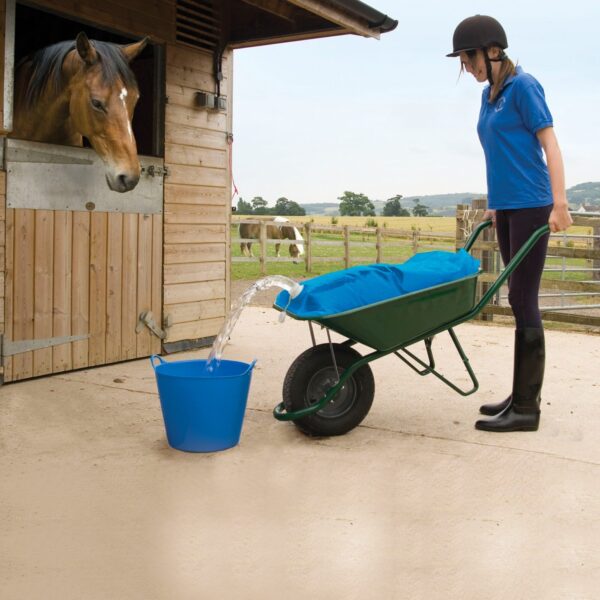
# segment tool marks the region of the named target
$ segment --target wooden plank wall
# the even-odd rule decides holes
[[[5,299],[4,295],[6,274],[6,187],[6,173],[0,170],[0,337],[5,333]],[[3,378],[4,372],[4,368],[2,363],[0,363],[0,382]]]
[[[136,333],[137,317],[141,312],[151,310],[157,318],[161,313],[162,243],[162,215],[103,213],[18,209],[7,209],[6,214],[7,230],[6,249],[6,306],[2,313],[6,315],[6,333],[8,341],[16,341],[89,334],[88,339],[27,352],[4,358],[5,380],[10,381],[147,356],[161,351],[161,341],[146,329]]]
[[[228,112],[214,112],[194,107],[194,95],[197,90],[214,90],[212,55],[182,46],[167,45],[167,88],[165,161],[170,173],[165,182],[164,271],[164,316],[170,316],[172,324],[168,332],[167,342],[201,338],[216,335],[223,321],[229,301],[229,246],[230,190],[229,146],[226,133],[231,130],[231,106],[232,52],[225,54],[223,66],[225,78],[222,84],[222,93],[227,94]]]
[[[0,0],[0,55],[1,59],[0,64],[0,132],[4,132],[3,126],[4,118],[4,104],[3,100],[4,88],[4,57],[5,35],[5,21],[6,11],[5,0]]]
[[[5,262],[6,252],[5,248],[6,230],[6,175],[4,171],[0,171],[0,337],[4,334],[5,328]],[[5,16],[5,0],[0,0],[0,133],[3,133],[4,105],[3,99],[4,87],[4,72]],[[0,382],[4,377],[4,366],[0,361]],[[4,142],[0,137],[0,143]],[[4,166],[0,164],[0,169]]]

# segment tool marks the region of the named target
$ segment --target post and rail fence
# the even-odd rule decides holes
[[[540,306],[543,320],[600,328],[600,213],[572,213],[573,225],[588,228],[591,233],[562,233],[551,234],[547,253],[547,260],[543,274],[556,274],[557,278],[543,277],[540,292]],[[497,278],[502,266],[495,230],[486,229],[485,236],[474,243],[472,254],[481,260],[482,273],[479,278],[478,296],[484,293]],[[457,247],[461,247],[475,225],[481,222],[487,206],[486,200],[474,200],[471,205],[465,204],[457,205],[456,219]],[[509,304],[506,286],[482,312],[481,319],[492,320],[494,315],[513,316]],[[557,260],[561,261],[557,267],[553,265]]]
[[[340,268],[349,268],[354,264],[369,263],[393,262],[403,262],[407,256],[384,256],[384,248],[410,248],[413,255],[423,249],[442,248],[446,249],[452,245],[455,239],[454,232],[427,232],[417,229],[406,230],[383,227],[362,227],[326,225],[320,225],[310,222],[300,222],[288,221],[284,225],[298,228],[302,232],[303,238],[301,242],[305,251],[304,261],[306,273],[313,273],[313,263],[340,263]],[[258,224],[260,228],[259,238],[241,238],[232,236],[231,244],[250,243],[259,247],[259,256],[232,256],[232,263],[259,262],[261,275],[267,275],[267,264],[273,262],[294,262],[293,258],[286,256],[277,257],[268,255],[268,246],[280,245],[284,249],[293,244],[297,244],[297,240],[281,239],[267,239],[267,226],[273,226],[273,222],[259,219],[235,220],[234,225],[249,224]],[[340,256],[321,256],[314,254],[315,247],[340,247],[344,249]],[[373,257],[352,255],[352,248],[371,248],[375,250]],[[332,234],[340,239],[332,240],[317,239],[314,234]],[[362,236],[362,241],[354,241],[351,236]]]

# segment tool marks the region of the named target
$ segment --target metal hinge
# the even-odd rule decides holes
[[[162,340],[166,339],[168,328],[172,325],[170,315],[165,318],[163,324],[164,330],[159,327],[155,320],[152,311],[142,311],[139,316],[135,331],[139,334],[143,329],[145,325],[151,332],[154,335]]]
[[[1,354],[2,357],[14,355],[30,351],[43,349],[59,345],[88,339],[91,335],[87,334],[85,335],[69,336],[40,339],[34,339],[14,341],[6,341],[2,335]]]

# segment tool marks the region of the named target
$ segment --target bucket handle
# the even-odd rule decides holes
[[[154,360],[156,359],[158,360],[160,364],[164,364],[168,361],[166,361],[160,356],[155,354],[150,357],[150,361],[152,366],[155,371],[157,366],[156,364],[155,366]]]
[[[254,359],[248,366],[248,368],[241,374],[244,375],[245,375],[249,373],[254,367],[257,361],[257,359]]]

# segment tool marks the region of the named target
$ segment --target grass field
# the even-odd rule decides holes
[[[306,273],[304,262],[294,264],[290,262],[267,262],[267,275],[277,274],[284,275],[297,279],[311,277],[344,268],[344,245],[325,245],[321,243],[342,241],[340,233],[329,232],[315,233],[313,235],[313,268],[310,274]],[[450,234],[454,231],[455,219],[450,217],[431,218],[397,217],[384,219],[390,224],[385,228],[408,230],[414,227],[425,233],[445,233]],[[350,233],[350,242],[370,243],[370,246],[351,246],[351,259],[359,259],[351,264],[367,264],[376,260],[375,233]],[[394,263],[403,262],[414,254],[411,240],[387,238],[384,233],[383,239],[396,245],[383,247],[383,262]],[[256,262],[232,262],[232,278],[254,280],[260,277],[260,266],[257,259]],[[436,249],[450,251],[454,251],[454,240],[421,240],[417,251],[422,252]],[[566,280],[579,281],[590,279],[590,272],[567,272],[564,276]],[[365,217],[347,217],[339,219],[338,225],[344,224],[343,220],[348,218],[348,225],[355,227],[365,227]],[[567,259],[566,265],[570,267],[588,267],[591,262],[584,259]],[[546,264],[549,268],[562,266],[562,258],[549,258]],[[329,217],[313,217],[315,225],[331,225]],[[544,273],[544,279],[562,279],[561,272]],[[242,256],[239,244],[234,242],[232,246],[232,257]],[[586,227],[572,227],[569,233],[588,233]],[[268,244],[267,256],[275,258],[274,245]],[[234,239],[238,237],[238,228],[233,224],[230,237]],[[286,246],[281,246],[281,257],[289,257]],[[256,257],[260,254],[259,244],[254,244],[253,250]],[[336,258],[340,260],[333,262],[319,261],[319,258]],[[575,241],[574,245],[581,245]]]
[[[456,217],[384,217],[380,216],[372,217],[333,217],[312,215],[314,216],[291,217],[290,221],[297,223],[311,222],[316,226],[342,226],[346,225],[357,228],[374,227],[406,231],[417,230],[426,233],[437,233],[454,234],[456,230]],[[572,235],[589,235],[593,232],[591,227],[573,226],[567,231]],[[260,218],[253,216],[232,215],[232,224],[242,220],[250,220]]]

